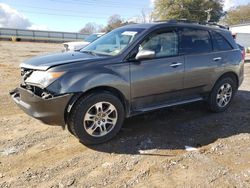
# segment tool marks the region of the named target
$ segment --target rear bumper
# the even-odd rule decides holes
[[[20,87],[10,92],[10,94],[15,103],[27,114],[41,121],[46,124],[51,125],[56,125],[65,126],[65,109],[67,106],[72,96],[72,94],[66,94],[61,96],[55,97],[48,99],[44,99],[36,95],[30,91]]]
[[[238,80],[239,82],[238,85],[239,83],[238,87],[240,87],[243,82],[244,78],[244,63],[241,64],[243,65],[241,65],[238,78],[240,80]]]
[[[239,86],[238,86],[239,88],[242,84],[244,79],[244,76],[241,76],[239,79]]]

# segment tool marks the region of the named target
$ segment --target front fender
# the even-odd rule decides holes
[[[57,80],[48,87],[47,89],[52,92],[58,94],[74,93],[85,92],[91,89],[98,87],[111,87],[120,91],[128,102],[130,99],[130,88],[129,73],[129,69],[124,69],[120,68],[117,70],[116,68],[116,71],[108,69],[102,70],[88,71],[70,72],[65,75],[61,78]]]

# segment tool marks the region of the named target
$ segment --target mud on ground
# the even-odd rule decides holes
[[[18,86],[20,71],[18,67],[21,62],[34,56],[50,52],[59,51],[63,48],[61,44],[12,42],[0,42],[0,49],[1,54],[0,67],[0,187],[250,187],[250,64],[245,64],[245,80],[228,111],[218,114],[210,113],[204,103],[199,103],[161,110],[126,120],[123,129],[116,138],[107,143],[89,148],[83,145],[67,132],[58,127],[51,127],[29,117],[16,107],[8,95],[8,91]],[[185,150],[185,146],[197,148],[194,152]]]

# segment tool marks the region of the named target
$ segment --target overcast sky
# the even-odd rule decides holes
[[[147,12],[152,8],[152,2],[155,0],[128,0],[124,1],[118,0],[83,0],[85,1],[77,0],[0,0],[0,27],[20,28],[37,29],[46,30],[69,31],[77,32],[88,22],[96,22],[94,23],[105,25],[108,17],[114,14],[120,14],[124,19],[129,19],[141,14],[142,9]],[[250,3],[250,0],[225,0],[224,9],[226,10],[233,6]]]

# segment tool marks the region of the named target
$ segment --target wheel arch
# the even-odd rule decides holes
[[[124,106],[125,116],[128,117],[130,113],[130,107],[129,102],[119,89],[109,86],[96,86],[98,87],[94,87],[83,92],[79,92],[74,94],[70,101],[65,109],[65,122],[67,122],[67,118],[71,111],[73,106],[77,103],[78,100],[82,98],[88,96],[97,92],[106,92],[114,95],[119,98],[123,105]]]
[[[231,72],[227,72],[223,74],[218,78],[214,84],[213,88],[215,86],[218,81],[224,78],[229,77],[233,79],[235,82],[236,80],[237,88],[239,87],[239,80],[238,76],[235,72],[229,71]]]

